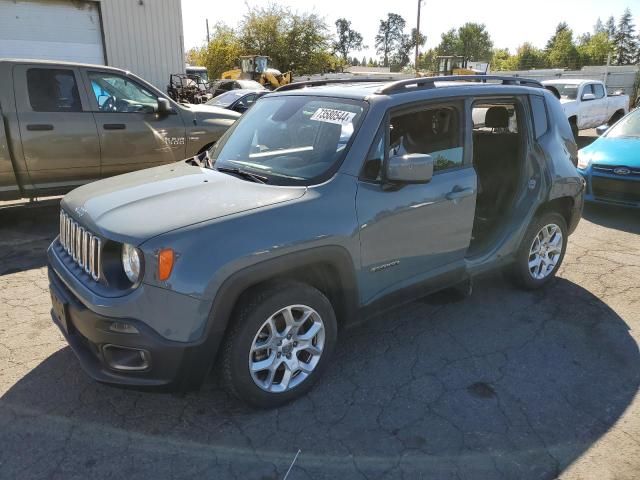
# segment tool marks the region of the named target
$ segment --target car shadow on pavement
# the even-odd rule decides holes
[[[586,203],[583,212],[583,218],[591,222],[604,227],[618,230],[630,233],[640,234],[640,210],[626,207],[612,205],[594,204]]]
[[[640,379],[638,347],[622,318],[586,289],[561,278],[542,291],[526,292],[513,289],[499,277],[490,277],[478,283],[472,296],[459,301],[447,295],[426,298],[371,320],[364,326],[343,332],[335,357],[325,376],[307,396],[284,407],[271,411],[251,410],[228,396],[214,378],[199,391],[183,395],[136,392],[96,384],[85,376],[68,347],[53,354],[20,380],[0,399],[0,465],[9,478],[21,476],[56,478],[121,477],[130,478],[205,478],[282,479],[299,449],[301,451],[287,479],[330,478],[490,478],[553,479],[592,446],[620,417],[636,395]]]
[[[48,246],[58,234],[59,222],[59,200],[38,206],[24,205],[5,207],[0,208],[0,276],[18,272],[42,267],[47,264],[46,251]]]

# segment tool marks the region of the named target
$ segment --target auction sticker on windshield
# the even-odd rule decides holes
[[[311,116],[311,120],[314,120],[328,123],[332,123],[342,125],[347,125],[351,124],[354,117],[355,117],[356,113],[334,109],[324,108],[320,108]]]

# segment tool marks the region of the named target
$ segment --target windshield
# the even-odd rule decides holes
[[[636,110],[621,120],[607,132],[606,137],[611,138],[640,138],[640,110]]]
[[[230,105],[238,99],[242,97],[246,93],[231,90],[233,91],[226,92],[206,102],[207,105],[226,107]]]
[[[576,100],[577,95],[579,84],[552,84],[552,86],[556,88],[559,92],[562,99]]]
[[[364,113],[365,102],[305,96],[278,96],[262,99],[238,122],[212,150],[210,154],[216,168],[241,168],[267,177],[270,184],[308,184],[332,170],[342,158],[348,144]]]

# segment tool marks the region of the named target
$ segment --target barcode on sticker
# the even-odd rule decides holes
[[[351,124],[354,117],[355,117],[356,113],[334,109],[320,108],[312,115],[311,120],[312,120],[343,125],[347,125]]]

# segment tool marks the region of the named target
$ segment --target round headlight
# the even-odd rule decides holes
[[[137,283],[140,277],[142,260],[142,254],[137,248],[132,245],[127,244],[123,244],[122,249],[122,263],[124,271],[128,279],[133,283]]]

